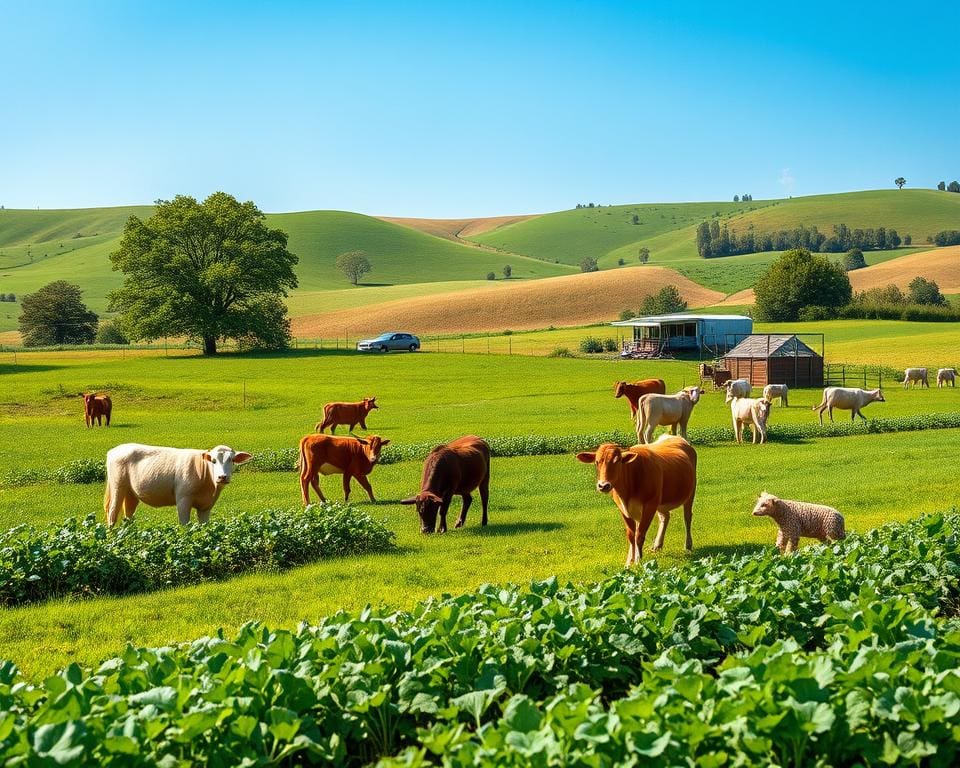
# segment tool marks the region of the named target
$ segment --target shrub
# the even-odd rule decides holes
[[[909,284],[909,299],[912,303],[923,305],[944,306],[946,303],[946,299],[940,291],[938,284],[934,281],[918,276],[913,279]]]
[[[495,273],[491,271],[487,273],[486,279],[490,281],[492,281],[496,279],[496,277]]]
[[[800,309],[798,320],[802,322],[820,321],[831,319],[837,316],[837,310],[833,308],[823,306],[809,305]]]
[[[129,341],[119,328],[115,321],[101,321],[98,326],[95,338],[96,344],[127,345]]]
[[[619,347],[617,340],[613,338],[609,337],[603,340],[603,351],[608,352],[614,352],[618,351]]]
[[[88,484],[105,481],[106,477],[105,462],[93,459],[79,459],[58,468],[53,473],[53,479],[60,483],[79,484]]]
[[[590,336],[592,337],[586,337],[580,341],[579,347],[581,352],[588,353],[598,353],[603,351],[603,345],[600,339]]]
[[[842,262],[844,268],[847,272],[867,267],[862,250],[858,248],[852,248],[845,253]]]
[[[552,358],[572,358],[576,356],[566,347],[556,347],[549,353],[548,353],[547,357]]]
[[[625,259],[621,258],[619,258],[618,261],[618,266],[624,266],[626,263]]]
[[[599,270],[597,259],[593,257],[584,257],[580,262],[579,267],[580,265],[581,272],[586,273],[595,272]]]
[[[637,313],[630,309],[625,309],[620,312],[619,319],[623,321],[629,320],[637,317]]]
[[[512,275],[512,268],[509,264],[504,266],[502,271],[505,278],[509,279]]]

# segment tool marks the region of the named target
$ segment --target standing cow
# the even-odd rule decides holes
[[[106,419],[106,426],[110,426],[112,410],[112,403],[110,397],[106,394],[89,393],[82,395],[84,402],[84,411],[85,425],[89,427],[93,426],[95,419],[98,426],[102,426],[102,420]]]
[[[956,371],[954,368],[942,368],[938,370],[936,379],[938,388],[944,387],[949,383],[951,387],[955,387]]]
[[[665,382],[661,379],[647,379],[637,381],[632,384],[624,381],[615,382],[614,389],[615,398],[625,397],[628,401],[631,412],[631,418],[635,419],[639,404],[639,400],[643,395],[650,394],[665,394],[666,390]]]
[[[851,411],[851,421],[854,421],[857,415],[867,421],[861,412],[862,408],[872,402],[886,402],[880,389],[868,390],[858,388],[828,387],[823,390],[823,397],[821,403],[811,409],[818,412],[820,425],[823,425],[823,411],[827,410],[831,422],[833,422],[832,412],[834,408]]]
[[[695,386],[684,389],[672,396],[651,394],[641,397],[636,418],[635,426],[638,443],[651,444],[656,426],[670,426],[672,434],[676,435],[678,427],[681,435],[686,438],[688,422],[694,406],[698,403],[703,391],[700,387]]]
[[[120,445],[108,451],[106,459],[107,474],[104,507],[108,525],[117,523],[121,507],[127,520],[132,518],[139,501],[153,507],[176,506],[179,522],[183,525],[189,524],[191,509],[197,509],[197,519],[202,523],[208,522],[210,511],[224,488],[229,484],[235,466],[244,464],[253,457],[248,452],[236,452],[228,446],[220,445],[207,451],[154,446],[130,443]]]
[[[302,438],[299,445],[300,484],[304,504],[309,504],[309,485],[313,487],[322,502],[326,500],[319,484],[319,475],[341,474],[343,478],[344,500],[348,502],[350,491],[350,479],[355,478],[368,494],[371,502],[375,501],[372,489],[367,477],[379,461],[382,448],[391,442],[376,435],[370,435],[365,438],[348,437],[320,434],[311,434]]]
[[[439,533],[447,532],[446,515],[454,495],[460,495],[463,501],[461,511],[455,527],[459,528],[463,526],[472,501],[472,491],[479,490],[482,507],[481,525],[486,526],[488,522],[488,509],[490,466],[490,449],[486,441],[476,436],[469,435],[434,448],[425,460],[420,490],[417,495],[403,500],[400,504],[415,505],[420,518],[422,533],[433,533],[437,528],[437,519],[439,515]]]
[[[314,426],[317,432],[322,432],[329,426],[333,435],[338,425],[347,425],[350,432],[358,423],[363,430],[367,430],[365,419],[371,410],[380,408],[376,403],[376,397],[370,397],[358,402],[334,402],[328,403],[323,407],[324,418]]]
[[[686,533],[685,548],[692,551],[692,510],[696,489],[697,453],[684,438],[662,435],[655,443],[624,449],[613,443],[602,444],[596,451],[579,453],[576,457],[580,462],[596,464],[597,479],[596,488],[602,493],[610,493],[621,514],[626,530],[628,549],[626,563],[628,567],[640,561],[647,532],[655,514],[659,515],[659,526],[652,549],[656,552],[662,548],[671,510],[682,506]]]
[[[767,439],[767,431],[766,426],[771,407],[770,401],[765,398],[734,398],[731,403],[731,412],[736,441],[740,445],[743,441],[743,431],[744,425],[750,425],[753,443],[765,443]]]
[[[905,377],[903,381],[903,387],[914,386],[918,384],[922,387],[925,386],[929,389],[928,374],[928,368],[907,368],[905,371]]]

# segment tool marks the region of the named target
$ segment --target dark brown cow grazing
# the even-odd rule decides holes
[[[623,449],[612,443],[604,443],[594,452],[579,453],[576,458],[583,463],[596,463],[597,478],[596,489],[603,493],[610,493],[621,514],[625,526],[628,543],[627,567],[640,561],[646,534],[655,514],[659,515],[659,528],[652,548],[654,552],[662,548],[671,510],[682,505],[686,532],[686,549],[692,550],[692,509],[696,488],[696,474],[697,456],[692,446],[682,437],[663,435],[655,443]]]
[[[87,427],[93,426],[95,419],[98,426],[102,426],[102,419],[106,418],[106,425],[110,426],[112,407],[112,403],[110,397],[105,394],[90,393],[82,395],[84,401],[85,417],[85,423]]]
[[[311,434],[301,438],[299,459],[300,481],[304,504],[309,504],[309,485],[313,486],[321,501],[326,501],[319,483],[319,475],[343,474],[344,501],[349,499],[351,478],[355,478],[366,491],[371,501],[375,501],[372,489],[367,477],[379,460],[382,448],[391,442],[375,435],[370,435],[365,438],[343,437],[320,434]]]
[[[488,522],[488,510],[490,463],[490,446],[482,439],[473,435],[462,437],[447,444],[435,447],[426,458],[420,491],[416,496],[403,500],[401,504],[415,504],[420,517],[422,533],[431,533],[435,532],[438,514],[440,519],[439,532],[447,532],[446,515],[453,496],[460,495],[463,500],[462,509],[455,527],[463,527],[472,499],[471,493],[478,488],[482,506],[481,525],[486,526]]]
[[[666,394],[666,389],[664,381],[660,379],[647,379],[634,382],[632,384],[622,381],[616,382],[614,388],[615,398],[626,397],[629,403],[631,413],[631,417],[635,420],[640,397],[646,394]]]
[[[335,432],[336,426],[341,425],[348,425],[351,432],[358,423],[364,430],[368,429],[364,420],[371,410],[378,409],[376,402],[376,397],[370,397],[354,403],[342,402],[332,402],[325,405],[323,409],[324,416],[322,421],[316,424],[315,429],[319,432],[323,432],[327,427],[331,427],[331,434]]]

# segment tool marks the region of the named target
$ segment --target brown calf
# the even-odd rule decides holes
[[[615,398],[626,397],[629,403],[631,414],[631,418],[635,419],[638,407],[639,398],[646,394],[665,394],[666,390],[664,381],[660,379],[647,379],[629,383],[622,381],[616,382],[614,386]]]
[[[102,426],[102,419],[106,418],[106,425],[110,426],[112,407],[112,403],[110,397],[105,394],[88,393],[83,395],[85,425],[89,427],[93,426],[95,419],[98,426]]]
[[[379,460],[382,448],[391,442],[373,434],[365,438],[343,437],[320,434],[311,434],[301,438],[299,459],[300,481],[304,504],[309,504],[309,485],[313,487],[322,502],[326,500],[319,483],[319,475],[341,474],[343,478],[344,500],[349,498],[351,478],[355,478],[366,491],[371,501],[375,501],[372,489],[367,477]]]
[[[612,443],[602,444],[596,451],[576,454],[579,461],[596,465],[598,491],[611,494],[625,524],[628,547],[626,567],[639,562],[647,532],[655,514],[659,515],[659,526],[652,549],[658,552],[662,547],[671,510],[682,505],[686,532],[685,549],[692,550],[692,509],[696,488],[696,473],[697,455],[692,446],[683,438],[663,435],[655,443],[624,449]]]
[[[366,431],[365,419],[371,410],[379,408],[376,404],[376,397],[371,397],[355,403],[341,402],[332,402],[325,405],[323,409],[324,416],[322,421],[316,424],[315,429],[319,432],[323,432],[327,427],[331,427],[331,434],[335,433],[336,425],[347,425],[351,432],[358,423]]]
[[[447,532],[446,515],[453,496],[460,495],[463,500],[462,509],[455,527],[463,527],[472,499],[472,491],[479,490],[482,507],[481,525],[486,526],[488,522],[488,509],[490,466],[490,446],[482,439],[473,435],[462,437],[447,444],[435,447],[425,461],[420,491],[416,496],[403,500],[401,504],[416,505],[423,533],[433,533],[436,528],[438,514],[440,519],[439,532]]]

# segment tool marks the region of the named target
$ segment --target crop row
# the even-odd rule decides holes
[[[70,518],[60,525],[42,529],[31,526],[17,526],[0,534],[0,605],[11,606],[70,595],[123,594],[143,592],[205,580],[217,580],[252,571],[275,571],[331,557],[392,549],[394,534],[367,513],[345,504],[335,503],[288,510],[274,510],[215,518],[205,525],[144,527],[128,521],[111,530],[92,514],[83,519]]]
[[[883,433],[960,428],[960,412],[946,412],[852,422],[787,424],[774,424],[769,427],[768,438],[771,442],[789,442],[827,437],[839,437]],[[634,433],[618,430],[613,431],[557,436],[535,435],[487,437],[494,457],[512,457],[562,454],[592,449],[604,442],[613,442],[625,446],[633,445],[636,441]],[[0,486],[15,487],[45,482],[82,483],[102,482],[105,478],[105,463],[96,459],[80,459],[51,470],[31,469],[8,472],[0,476]],[[295,471],[299,451],[293,447],[259,451],[247,466],[258,471]],[[393,443],[382,451],[381,463],[386,464],[424,459],[437,443],[432,441],[412,443]],[[689,429],[689,438],[695,445],[709,445],[730,442],[733,438],[732,428],[715,425]]]
[[[234,637],[204,638],[181,648],[133,649],[91,671],[73,665],[36,687],[22,683],[12,665],[0,670],[0,760],[29,756],[37,762],[71,756],[102,765],[186,764],[265,765],[287,760],[358,764],[396,755],[400,765],[423,762],[561,764],[556,751],[568,750],[594,765],[670,762],[691,746],[717,766],[724,751],[738,752],[731,764],[797,760],[813,743],[823,755],[847,755],[872,739],[896,758],[926,750],[945,734],[958,733],[960,634],[938,615],[942,607],[955,605],[960,574],[960,516],[931,516],[784,557],[769,552],[732,558],[708,558],[671,570],[652,563],[589,587],[537,582],[528,588],[485,586],[469,595],[427,601],[408,613],[381,609],[339,614],[289,633],[248,624]]]

